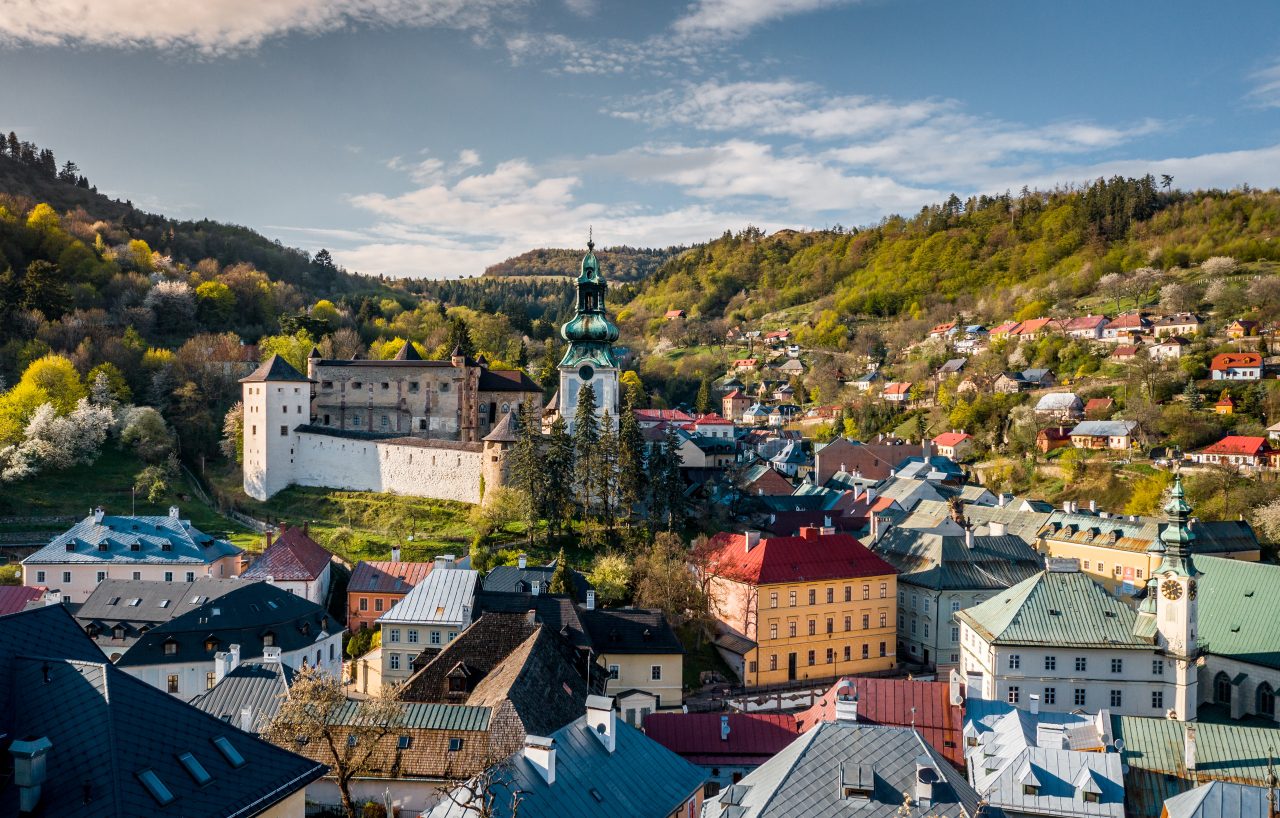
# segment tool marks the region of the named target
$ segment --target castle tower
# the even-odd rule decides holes
[[[311,380],[278,355],[273,355],[248,377],[241,379],[244,435],[243,484],[245,493],[258,500],[265,500],[293,482],[293,463],[297,440],[296,427],[310,422]]]
[[[1173,665],[1175,686],[1173,709],[1180,720],[1193,721],[1197,716],[1198,694],[1198,678],[1196,664],[1199,653],[1197,641],[1197,574],[1191,552],[1191,544],[1196,537],[1188,522],[1190,507],[1186,502],[1181,480],[1177,477],[1166,507],[1163,507],[1169,521],[1150,551],[1164,555],[1148,586],[1150,592],[1155,591],[1155,610],[1158,641]]]
[[[514,411],[509,411],[483,439],[483,452],[482,477],[484,481],[484,492],[487,497],[493,489],[509,484],[509,458],[511,450],[518,440],[518,430],[521,422]]]
[[[581,387],[589,384],[595,395],[597,414],[602,416],[606,409],[616,427],[619,409],[619,366],[612,345],[619,337],[619,330],[607,315],[605,304],[607,285],[601,275],[598,261],[594,254],[594,241],[588,240],[588,252],[581,261],[581,270],[577,283],[576,315],[562,327],[561,335],[570,345],[560,364],[559,411],[571,433]]]

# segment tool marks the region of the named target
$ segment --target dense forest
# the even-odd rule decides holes
[[[486,268],[483,275],[500,277],[523,276],[568,276],[577,274],[584,250],[580,248],[572,249],[558,249],[538,248]],[[621,282],[633,282],[643,280],[655,272],[666,262],[687,248],[677,246],[655,249],[618,246],[600,249],[596,253],[604,269],[608,270],[612,281]]]

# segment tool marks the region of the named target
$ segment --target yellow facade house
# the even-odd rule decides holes
[[[716,646],[749,688],[803,680],[825,681],[843,676],[892,669],[896,664],[896,570],[850,535],[810,526],[793,537],[762,538],[759,532],[722,533],[713,538],[701,566],[719,625]]]
[[[1038,533],[1037,549],[1048,557],[1078,559],[1082,571],[1100,582],[1110,590],[1118,588],[1133,591],[1142,588],[1161,561],[1162,554],[1149,550],[1159,542],[1160,533],[1168,523],[1162,519],[1111,514],[1095,510],[1081,511],[1074,502],[1067,501],[1063,510],[1054,512]],[[1255,562],[1260,560],[1260,546],[1249,524],[1243,521],[1218,521],[1208,522],[1191,519],[1189,524],[1196,535],[1195,554]]]

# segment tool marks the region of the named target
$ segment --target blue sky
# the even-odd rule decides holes
[[[1094,2],[879,0],[416,0],[9,0],[0,21],[0,125],[78,162],[100,189],[170,216],[235,221],[309,250],[329,246],[340,263],[363,272],[421,276],[465,275],[533,246],[580,246],[591,224],[600,243],[652,246],[701,241],[752,223],[768,228],[867,224],[948,196],[1088,180],[1100,174],[1170,173],[1183,188],[1280,185],[1280,3]]]

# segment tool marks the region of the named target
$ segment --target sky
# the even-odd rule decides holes
[[[591,228],[599,245],[663,246],[701,242],[752,224],[767,229],[864,225],[958,195],[1085,182],[1102,175],[1170,174],[1179,189],[1280,186],[1280,2],[1168,0],[1004,0],[416,0],[0,0],[0,126],[76,162],[100,190],[166,216],[235,222],[312,252],[326,246],[340,264],[363,273],[421,277],[468,276],[532,247],[582,247]]]

